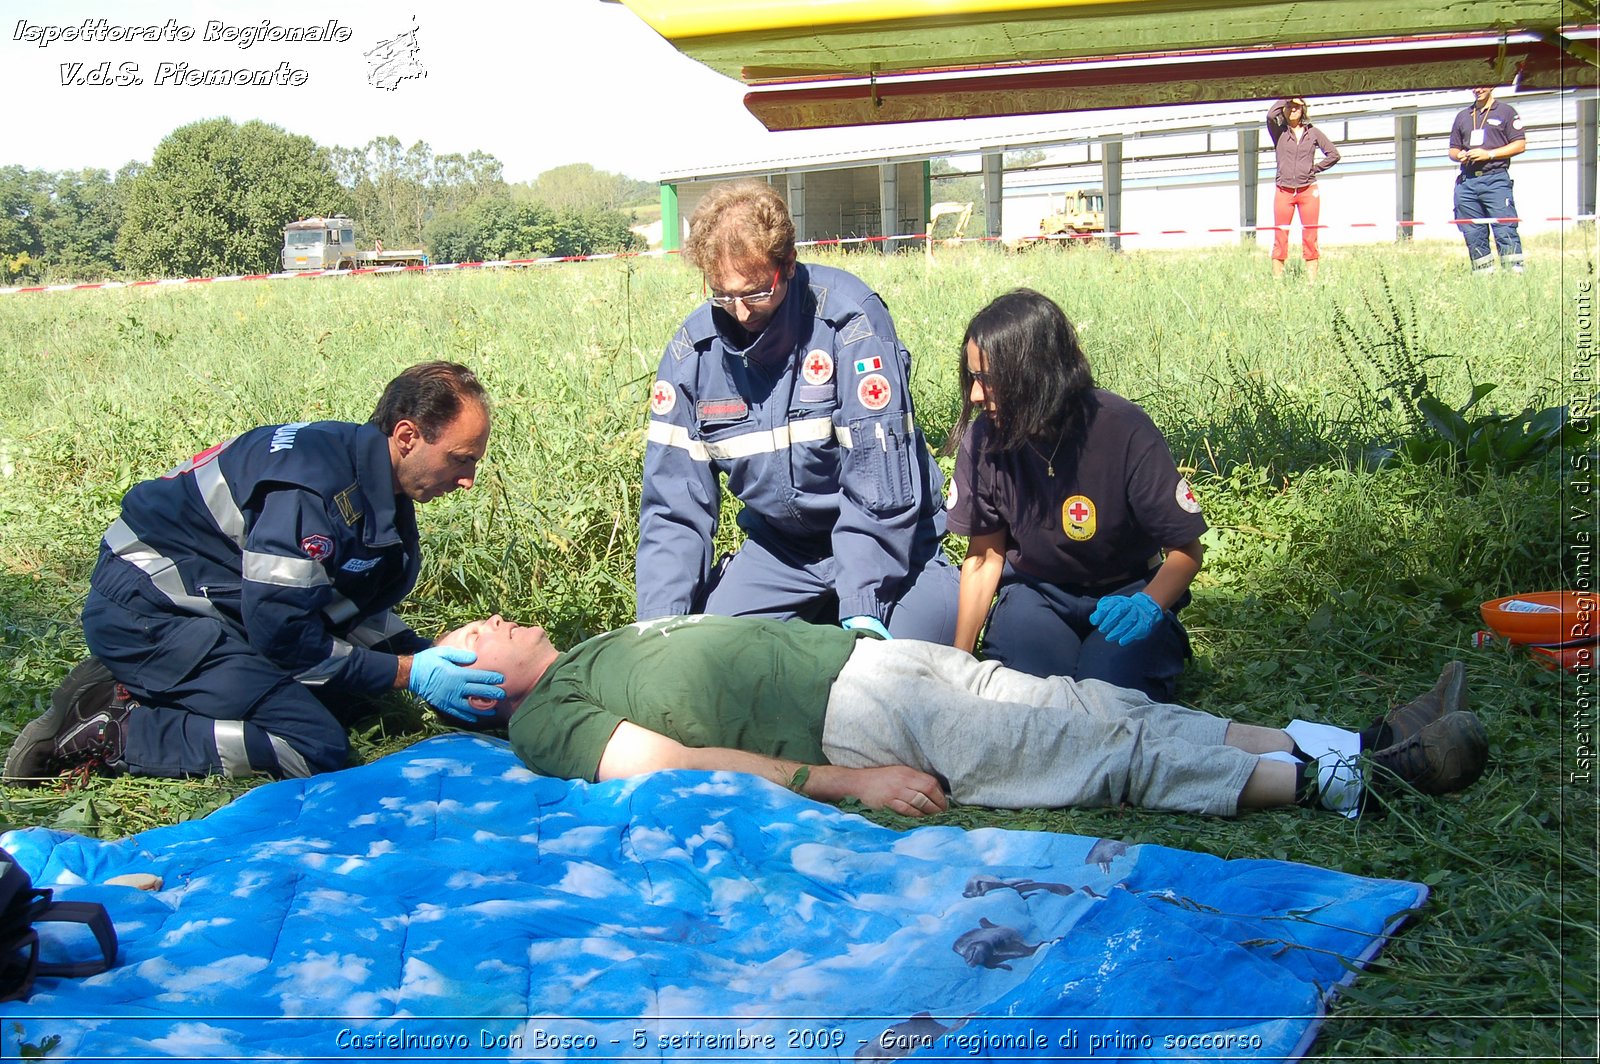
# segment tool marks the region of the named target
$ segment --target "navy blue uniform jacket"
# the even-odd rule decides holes
[[[785,301],[760,335],[742,349],[735,345],[733,319],[707,302],[690,315],[667,346],[652,391],[643,483],[636,579],[639,620],[690,613],[709,578],[721,499],[719,473],[743,506],[738,522],[748,535],[812,558],[835,558],[840,617],[867,615],[884,620],[909,571],[914,545],[943,535],[942,476],[916,426],[908,383],[910,355],[898,340],[883,300],[856,277],[839,269],[802,264],[796,266]]]
[[[106,533],[91,584],[99,592],[142,614],[188,613],[216,618],[241,633],[256,650],[305,684],[361,692],[387,690],[395,683],[399,654],[412,654],[430,645],[390,612],[414,586],[420,566],[418,536],[412,500],[395,494],[387,438],[374,426],[332,421],[268,426],[247,431],[184,462],[161,477],[137,484],[124,497],[121,516]]]

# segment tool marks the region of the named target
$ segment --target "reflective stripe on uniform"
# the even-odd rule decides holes
[[[788,449],[792,444],[823,441],[836,436],[831,417],[800,420],[768,430],[755,431],[712,442],[691,439],[687,428],[664,421],[651,420],[648,430],[648,441],[685,450],[694,461],[734,460]]]
[[[842,447],[849,449],[853,448],[854,442],[851,430],[847,425],[835,429],[835,437]],[[903,431],[908,435],[914,433],[914,420],[911,414],[907,413],[904,417]]]
[[[222,619],[222,615],[207,598],[189,594],[174,561],[156,551],[138,537],[120,516],[104,534],[103,541],[111,552],[143,571],[157,589],[179,608],[188,612]]]
[[[310,588],[328,585],[330,581],[322,564],[309,558],[283,556],[245,550],[242,557],[242,574],[245,580],[277,586],[299,588]]]
[[[296,675],[295,680],[307,686],[321,686],[343,666],[344,661],[353,651],[352,645],[344,640],[333,638],[330,652],[327,658]]]
[[[337,626],[342,625],[356,617],[359,613],[359,607],[347,597],[335,591],[331,599],[323,608],[322,612],[329,622]]]
[[[240,721],[215,721],[213,725],[215,743],[224,774],[230,777],[242,777],[266,774],[249,763],[244,734],[244,723]],[[307,778],[312,774],[303,756],[279,736],[268,733],[268,739],[278,763],[278,775],[284,778]]]
[[[278,761],[279,773],[282,778],[307,778],[312,774],[302,755],[279,736],[268,733],[268,737]]]
[[[685,450],[694,461],[734,460],[787,449],[793,444],[823,441],[831,437],[847,449],[854,446],[852,431],[848,426],[834,426],[830,418],[813,418],[794,422],[768,430],[757,431],[713,442],[698,441],[691,438],[686,428],[663,421],[651,420],[646,437],[652,442]],[[904,430],[908,435],[914,431],[914,419],[908,412],[904,417]]]
[[[213,723],[214,740],[224,775],[231,777],[242,777],[258,775],[259,771],[250,764],[244,735],[244,725],[242,721],[218,720]]]
[[[364,647],[371,647],[404,633],[409,629],[390,609],[363,621],[348,633],[348,638],[357,645]]]
[[[196,487],[206,507],[221,531],[242,549],[245,543],[246,531],[245,519],[234,500],[230,489],[217,461],[209,461],[194,468],[193,472]]]

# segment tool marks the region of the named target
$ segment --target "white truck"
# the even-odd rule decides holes
[[[418,266],[427,264],[429,258],[423,249],[385,250],[380,240],[372,250],[358,250],[354,238],[354,223],[351,218],[341,216],[307,218],[295,221],[285,227],[281,263],[284,272],[366,268],[377,266]]]

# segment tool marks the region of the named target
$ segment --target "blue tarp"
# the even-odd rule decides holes
[[[57,897],[105,903],[122,938],[118,966],[86,980],[41,979],[30,1001],[0,1006],[0,1057],[59,1035],[52,1056],[330,1059],[534,1058],[539,1059],[1294,1059],[1308,1046],[1328,1000],[1427,889],[1275,860],[1228,860],[1156,846],[1035,832],[927,827],[898,833],[746,775],[674,772],[596,786],[540,777],[522,768],[503,741],[454,734],[344,772],[262,786],[208,817],[108,843],[40,828],[8,833],[0,842]],[[163,877],[159,893],[103,885],[107,878],[137,871]]]

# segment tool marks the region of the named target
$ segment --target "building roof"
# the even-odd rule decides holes
[[[977,154],[999,153],[1119,137],[1125,140],[1261,128],[1266,101],[1247,103],[1189,105],[948,122],[842,130],[804,130],[773,136],[795,146],[793,153],[756,158],[733,155],[738,145],[729,145],[723,158],[716,158],[717,144],[708,141],[704,163],[662,173],[660,181],[667,184],[853,167]],[[1471,102],[1469,94],[1455,91],[1350,96],[1312,99],[1315,120],[1321,124],[1347,119],[1386,117],[1399,112],[1455,112]],[[1505,100],[1544,99],[1551,93],[1521,95],[1505,94]]]

